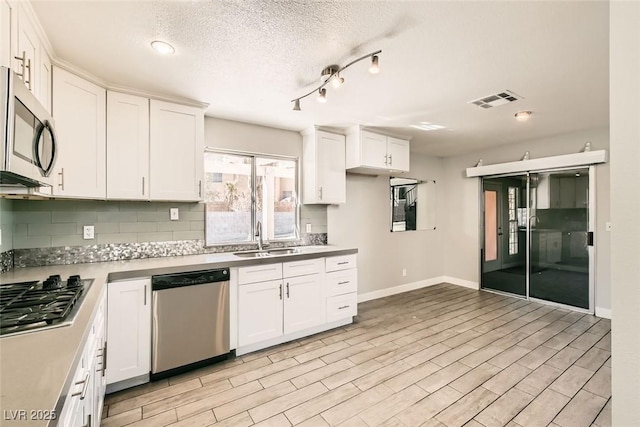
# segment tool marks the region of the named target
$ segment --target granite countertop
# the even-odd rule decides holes
[[[83,346],[98,303],[105,294],[107,282],[155,275],[214,268],[264,264],[357,253],[357,249],[327,245],[300,247],[301,253],[275,255],[259,258],[242,258],[229,253],[206,254],[85,264],[61,265],[16,269],[0,275],[0,282],[7,283],[34,280],[42,280],[52,274],[60,274],[63,278],[78,273],[83,279],[94,278],[73,324],[69,326],[0,338],[0,413],[3,426],[47,426],[48,420],[29,420],[30,410],[48,411],[56,410],[59,415],[80,357],[79,353]],[[26,420],[11,420],[14,413],[21,410],[26,411]]]

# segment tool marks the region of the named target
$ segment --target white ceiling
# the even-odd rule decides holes
[[[166,95],[185,97],[211,104],[206,115],[300,131],[314,124],[341,127],[357,124],[383,128],[400,135],[412,136],[412,151],[445,157],[492,146],[609,125],[608,79],[609,2],[545,1],[521,2],[297,1],[79,1],[35,0],[32,5],[58,57],[110,83]],[[319,104],[313,95],[302,101],[302,111],[293,111],[291,100],[317,87],[321,70],[330,64],[343,64],[380,48],[380,75],[369,75],[367,59],[344,71],[345,84],[339,91],[327,86],[327,104]],[[468,101],[509,89],[525,99],[487,110],[471,105]],[[177,53],[166,58],[155,53],[148,44],[157,38],[174,44]],[[443,130],[426,132],[408,127],[423,121],[447,127]],[[528,122],[518,122],[512,117],[519,110],[531,110],[534,114]]]

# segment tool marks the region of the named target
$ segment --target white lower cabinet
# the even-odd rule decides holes
[[[108,283],[107,288],[108,307],[107,338],[108,346],[106,383],[110,385],[116,383],[149,374],[151,361],[151,289],[150,278],[112,282]]]
[[[238,297],[238,320],[238,342],[240,346],[244,346],[278,337],[283,334],[283,316],[282,303],[283,281],[280,279],[271,281],[246,284],[239,286]]]
[[[58,421],[58,425],[66,427],[96,427],[100,425],[106,385],[105,376],[105,355],[106,349],[105,330],[106,299],[104,295],[100,302],[85,345],[81,354],[81,359],[74,374],[67,397]]]
[[[328,329],[351,321],[349,318],[357,314],[357,272],[355,254],[325,258],[318,258],[280,263],[238,268],[238,346],[237,351],[238,355]]]
[[[322,274],[313,274],[309,275],[287,278],[285,279],[284,306],[284,334],[288,334],[310,328],[318,325],[324,323],[324,312],[322,304],[322,289],[323,285]]]

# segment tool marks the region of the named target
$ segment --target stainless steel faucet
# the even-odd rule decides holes
[[[257,221],[256,228],[256,232],[255,237],[258,237],[258,250],[262,250],[264,248],[263,247],[262,226],[261,221]]]

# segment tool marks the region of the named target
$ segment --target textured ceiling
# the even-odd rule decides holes
[[[412,151],[445,156],[480,150],[486,147],[608,125],[608,3],[595,1],[474,2],[340,1],[74,1],[33,1],[33,7],[58,57],[114,84],[172,96],[186,97],[211,104],[206,115],[294,130],[316,125],[343,127],[358,124],[384,128],[397,134],[412,136]],[[344,71],[345,85],[337,90],[327,87],[327,104],[317,103],[314,95],[302,100],[302,111],[292,111],[291,99],[307,93],[319,83],[320,70],[331,64],[344,64],[357,57],[381,48],[379,75],[369,75],[366,59]],[[486,110],[466,103],[471,100],[509,89],[524,98],[507,105]],[[173,43],[177,53],[167,57],[157,55],[148,45],[155,38]],[[426,121],[446,128],[428,132],[408,127]],[[535,112],[529,122],[516,122],[512,115],[521,109]]]

